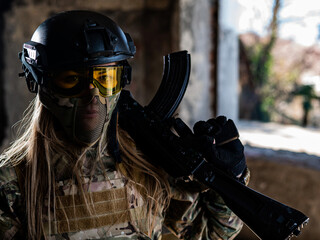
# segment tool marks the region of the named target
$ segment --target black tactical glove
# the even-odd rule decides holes
[[[205,158],[217,167],[224,171],[228,174],[234,177],[240,177],[246,168],[246,162],[244,152],[244,148],[242,144],[238,138],[238,132],[232,120],[227,120],[226,116],[219,116],[219,117],[210,119],[207,121],[200,121],[195,124],[193,129],[195,136],[199,139],[198,146],[198,150],[204,154]]]
[[[244,148],[239,139],[238,138],[238,132],[232,120],[228,120],[223,116],[219,116],[219,117],[211,119],[207,121],[199,121],[194,126],[194,134],[180,119],[176,119],[175,128],[182,140],[185,146],[195,149],[204,155],[205,158],[215,166],[233,177],[237,178],[240,177],[246,168],[246,162],[244,154]]]

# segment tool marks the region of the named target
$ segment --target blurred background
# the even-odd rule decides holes
[[[8,146],[15,136],[14,124],[19,120],[34,95],[28,92],[24,78],[18,78],[18,73],[22,71],[18,56],[24,42],[29,41],[37,26],[48,17],[60,11],[79,9],[93,10],[105,14],[114,20],[133,37],[137,50],[136,57],[129,61],[133,68],[133,81],[129,88],[137,100],[143,105],[148,104],[154,95],[161,81],[163,65],[163,56],[174,51],[187,50],[191,55],[192,66],[189,86],[177,113],[191,126],[197,121],[224,114],[236,122],[240,132],[240,138],[244,144],[248,163],[252,176],[249,186],[285,204],[298,209],[310,217],[310,222],[303,231],[299,239],[318,240],[320,236],[320,173],[320,149],[318,145],[320,134],[320,2],[309,0],[133,0],[97,0],[93,1],[81,0],[0,0],[0,151]],[[239,240],[259,239],[245,227],[237,238]]]

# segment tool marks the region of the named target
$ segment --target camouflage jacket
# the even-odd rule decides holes
[[[47,239],[106,239],[111,240],[116,239],[120,240],[135,239],[150,239],[146,234],[143,228],[136,228],[135,221],[142,223],[144,218],[141,214],[143,207],[143,202],[136,191],[126,187],[126,179],[116,171],[114,161],[106,155],[103,159],[104,169],[97,167],[90,180],[85,178],[91,173],[86,173],[86,163],[83,168],[85,182],[89,182],[87,191],[92,193],[92,197],[99,216],[92,221],[88,221],[88,213],[82,206],[80,198],[76,197],[78,191],[71,181],[62,177],[56,181],[58,196],[55,209],[56,219],[51,220],[47,217],[44,221],[45,230],[50,225],[50,234]],[[220,196],[213,191],[201,192],[193,184],[176,181],[171,181],[172,197],[168,210],[158,217],[152,233],[151,239],[233,239],[240,231],[242,227],[242,222],[224,203]],[[26,239],[25,203],[23,203],[15,167],[1,167],[0,172],[0,239]],[[65,176],[66,164],[63,158],[58,158],[55,163],[55,168],[61,172],[60,176]],[[73,202],[76,206],[76,210],[67,208]],[[68,214],[69,224],[64,219],[64,214]],[[112,201],[107,200],[113,195]],[[118,223],[114,225],[114,218]]]

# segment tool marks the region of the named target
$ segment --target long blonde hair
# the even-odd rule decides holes
[[[52,153],[63,153],[66,158],[70,160],[70,167],[75,173],[80,158],[85,154],[85,148],[79,155],[79,148],[73,144],[67,146],[59,134],[55,129],[55,123],[53,115],[41,104],[38,95],[29,105],[20,124],[19,137],[11,145],[0,157],[0,165],[22,166],[25,172],[24,187],[21,191],[24,194],[26,203],[27,225],[29,239],[39,239],[44,236],[44,228],[42,220],[43,216],[43,210],[47,210],[50,219],[50,207],[55,206],[55,182],[54,169],[51,168]],[[118,129],[117,136],[123,161],[115,167],[128,179],[128,186],[133,186],[140,194],[143,198],[147,208],[146,216],[147,222],[148,235],[151,236],[155,223],[156,216],[160,214],[169,205],[170,186],[164,172],[159,170],[147,161],[141,153],[137,150],[133,140],[128,135],[125,131]],[[45,207],[44,203],[46,198],[48,199],[48,209],[44,209]],[[82,193],[84,197],[84,191]]]

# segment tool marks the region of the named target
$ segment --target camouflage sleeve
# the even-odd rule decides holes
[[[215,240],[234,239],[242,228],[243,224],[241,220],[226,206],[222,198],[217,193],[211,190],[202,193],[198,184],[198,188],[194,186],[190,186],[191,191],[188,191],[188,187],[184,186],[182,191],[181,187],[173,188],[173,197],[166,215],[165,222],[166,227],[176,236],[176,238],[188,240],[209,239]]]
[[[21,196],[14,168],[2,167],[0,170],[0,239],[8,240],[15,239],[19,239],[21,232],[21,226],[20,221],[17,215],[17,209],[22,207],[21,204]]]

